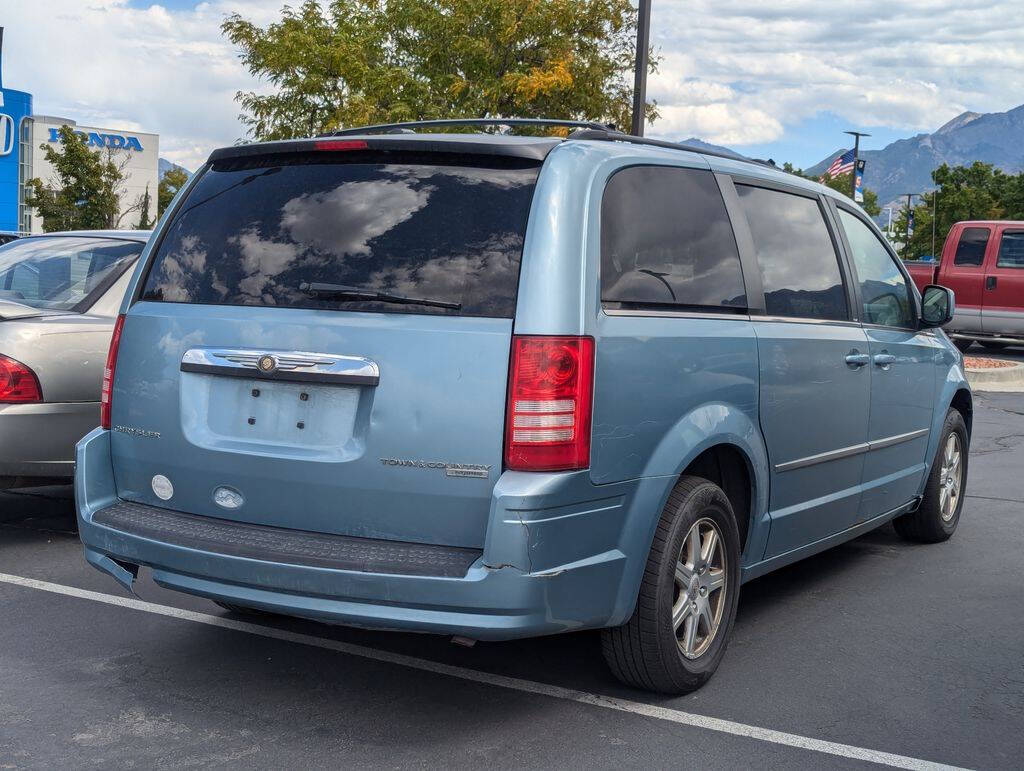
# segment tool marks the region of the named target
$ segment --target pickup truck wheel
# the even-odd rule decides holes
[[[732,508],[724,492],[712,482],[695,476],[683,476],[672,491],[659,521],[645,569],[634,614],[625,625],[602,631],[603,655],[615,676],[630,687],[678,695],[696,690],[710,678],[723,658],[734,621],[739,595],[740,559],[739,535]]]
[[[970,348],[973,344],[973,340],[955,338],[951,340],[953,343],[961,352],[966,353]]]
[[[968,438],[965,424],[960,413],[951,408],[945,420],[937,454],[932,467],[921,503],[916,511],[897,518],[892,522],[898,534],[908,540],[931,543],[947,540],[956,530],[962,509],[968,469]]]

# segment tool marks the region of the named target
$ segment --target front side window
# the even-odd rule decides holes
[[[839,216],[850,246],[862,297],[864,323],[893,327],[910,328],[914,327],[914,315],[909,286],[890,253],[867,225],[854,215],[840,208]]]
[[[602,302],[620,303],[622,307],[661,306],[678,309],[744,311],[747,304],[739,256],[730,221],[716,181],[710,171],[654,166],[639,166],[623,169],[612,176],[605,189],[601,211],[601,270]]]
[[[1006,268],[1024,268],[1024,231],[1004,231],[1001,238],[997,262],[997,267]]]
[[[963,229],[954,257],[954,266],[977,267],[982,265],[990,234],[990,228],[969,228]]]
[[[7,300],[42,309],[69,310],[94,298],[139,255],[145,245],[140,242],[88,237],[55,236],[45,237],[41,236],[16,240],[0,247],[0,300]]]
[[[849,318],[846,295],[837,256],[820,207],[816,200],[798,195],[745,185],[736,185],[737,191],[749,224],[762,277],[767,315],[826,320],[845,320]]]
[[[148,301],[511,318],[514,312],[524,238],[539,167],[535,161],[423,153],[365,151],[305,153],[218,161],[203,173],[166,228],[144,284],[142,298]],[[313,288],[331,284],[331,292]]]

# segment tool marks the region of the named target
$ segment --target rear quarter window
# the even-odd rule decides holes
[[[478,164],[473,158],[396,154],[390,155],[310,153],[213,163],[202,175],[167,226],[144,283],[141,299],[168,302],[513,317],[524,237],[539,165],[518,159],[496,159],[493,165]],[[308,295],[302,284],[331,284],[454,305],[458,309]]]
[[[661,306],[671,309],[746,311],[747,302],[739,256],[730,221],[716,181],[710,171],[656,166],[627,167],[614,174],[607,183],[601,207],[601,273],[602,301],[627,308]]]

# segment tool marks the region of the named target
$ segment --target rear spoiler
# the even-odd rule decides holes
[[[564,140],[548,137],[501,137],[500,142],[490,135],[456,134],[418,135],[372,135],[316,138],[255,143],[219,148],[212,152],[208,162],[257,156],[338,150],[429,152],[520,158],[542,162],[548,153]]]

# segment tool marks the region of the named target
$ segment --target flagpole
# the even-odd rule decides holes
[[[844,132],[845,133],[854,136],[855,140],[854,153],[854,162],[853,171],[851,177],[851,198],[855,198],[856,186],[856,179],[857,165],[859,158],[859,142],[861,137],[869,137],[872,135],[862,132],[849,130]]]

